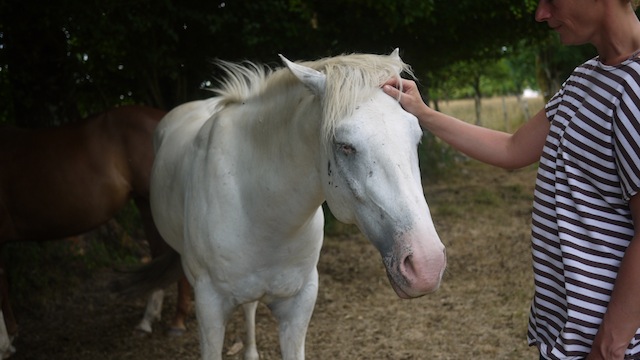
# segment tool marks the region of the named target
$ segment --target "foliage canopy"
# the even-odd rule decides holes
[[[292,59],[308,59],[348,52],[387,53],[399,46],[404,59],[413,66],[419,75],[432,74],[461,59],[493,59],[501,56],[504,48],[526,39],[533,44],[544,38],[547,26],[535,23],[533,16],[536,2],[532,0],[466,0],[456,1],[434,0],[282,0],[248,1],[97,0],[78,1],[72,0],[0,0],[0,95],[4,99],[0,109],[0,120],[30,126],[60,124],[122,103],[143,103],[167,109],[186,101],[208,96],[201,85],[217,77],[211,62],[216,58],[234,61],[246,59],[276,65],[278,52]]]

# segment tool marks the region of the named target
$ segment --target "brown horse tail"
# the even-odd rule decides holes
[[[111,283],[111,290],[121,297],[126,298],[148,296],[152,291],[165,288],[181,279],[184,274],[179,253],[170,248],[167,252],[160,256],[155,258],[150,262],[137,268],[121,270],[123,275]]]

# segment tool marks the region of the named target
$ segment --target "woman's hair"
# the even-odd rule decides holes
[[[636,10],[640,4],[640,0],[629,0],[629,1],[631,4],[634,10]]]

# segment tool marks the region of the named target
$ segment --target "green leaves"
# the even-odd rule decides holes
[[[185,0],[178,2],[167,0],[89,0],[81,2],[69,0],[28,0],[29,4],[16,0],[0,0],[0,30],[2,34],[0,52],[0,92],[12,94],[11,100],[0,103],[0,114],[16,118],[19,123],[30,123],[35,117],[63,122],[122,103],[143,103],[168,109],[180,103],[210,95],[199,88],[207,79],[215,82],[216,74],[211,62],[216,58],[234,61],[245,59],[279,65],[276,54],[281,53],[292,59],[308,59],[353,52],[387,53],[399,46],[403,57],[419,74],[434,73],[459,60],[492,59],[501,56],[501,49],[524,38],[539,39],[547,28],[534,22],[535,1],[489,0],[313,0],[215,1]],[[56,68],[34,68],[44,52],[51,53],[50,48],[56,48]],[[54,42],[36,34],[60,34]]]

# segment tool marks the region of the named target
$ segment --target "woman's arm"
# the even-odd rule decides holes
[[[403,79],[401,84],[394,80],[390,80],[383,86],[383,90],[389,95],[398,99],[403,108],[417,117],[421,126],[446,142],[459,151],[477,160],[506,169],[517,169],[531,164],[539,160],[546,137],[550,128],[550,124],[543,109],[539,112],[513,134],[492,130],[471,124],[433,110],[424,103],[415,82]]]

